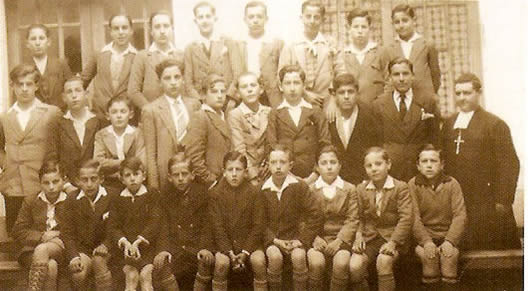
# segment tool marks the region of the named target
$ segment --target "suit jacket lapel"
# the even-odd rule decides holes
[[[423,37],[414,41],[413,44],[410,55],[409,60],[414,63],[418,57],[425,48],[425,40]]]
[[[297,43],[294,47],[296,58],[300,66],[304,71],[306,68],[306,64],[305,57],[306,59],[305,53],[305,49],[304,44],[300,43]]]
[[[220,41],[211,41],[210,56],[209,61],[208,59],[208,64],[212,65],[213,64],[217,62],[217,60],[221,59],[222,55],[222,50],[223,52],[224,45],[223,41],[219,40]]]
[[[215,128],[217,128],[226,139],[230,140],[231,137],[227,123],[221,119],[221,117],[216,113],[215,113],[209,111],[205,111],[208,117]]]
[[[98,126],[98,119],[95,117],[93,117],[87,121],[85,125],[85,133],[83,138],[83,142],[81,151],[81,155],[83,155],[87,148],[89,148],[89,143],[93,143],[93,138],[95,134],[95,132],[99,129]]]
[[[382,199],[381,204],[380,216],[383,215],[388,203],[390,197],[393,195],[394,191],[395,188],[390,189],[384,190],[384,192],[381,199]]]
[[[302,107],[301,110],[301,116],[300,116],[298,129],[300,130],[301,129],[307,124],[312,122],[310,119],[311,115],[312,117],[313,110],[308,108]]]
[[[103,137],[103,141],[106,147],[113,157],[117,157],[117,151],[115,139],[114,135],[108,132],[106,128],[105,130],[106,131],[105,133]]]
[[[392,92],[386,94],[383,96],[384,100],[384,113],[388,116],[395,122],[401,122],[399,112],[396,106],[392,97],[394,92],[390,91]]]
[[[207,67],[210,61],[210,59],[206,54],[200,42],[195,42],[191,45],[193,46],[192,52],[193,51],[196,57],[195,60],[196,60],[201,63],[203,63]],[[214,46],[212,41],[211,43],[211,51],[212,51]],[[212,52],[211,55],[212,57]]]
[[[126,54],[124,58],[125,58],[123,63],[118,81],[118,88],[115,88],[114,87],[114,92],[118,93],[117,92],[118,89],[119,88],[124,87],[124,90],[126,90],[127,85],[132,64],[133,61],[136,55],[135,53],[129,53],[127,54]]]
[[[342,116],[340,111],[337,111],[337,114],[335,123],[336,131],[340,139],[344,149],[346,150],[348,145],[348,140],[346,139],[346,135],[344,129]]]
[[[62,128],[76,146],[77,148],[81,150],[82,147],[80,143],[79,138],[73,126],[73,121],[70,121],[72,120],[62,118],[60,124]]]
[[[268,59],[271,55],[273,50],[273,43],[271,42],[264,42],[260,51],[259,56],[260,68],[261,68],[267,63]]]
[[[293,130],[298,131],[298,127],[296,126],[289,113],[287,108],[283,108],[278,110],[278,118],[282,120],[284,122],[288,124],[290,128],[295,129]]]
[[[24,131],[24,136],[31,132],[32,130],[38,122],[43,116],[47,109],[41,106],[37,106],[37,107],[33,109],[30,115],[30,118],[28,122]]]
[[[134,140],[135,134],[125,134],[124,139],[123,150],[126,157],[127,155],[127,154],[130,149],[132,145]]]
[[[103,216],[108,210],[109,201],[110,199],[108,195],[100,198],[95,204],[95,216],[98,217]]]
[[[163,97],[158,104],[158,106],[160,113],[160,117],[167,127],[174,142],[174,144],[179,144],[178,139],[176,135],[176,130],[174,122],[172,116],[170,108],[171,104]]]
[[[23,139],[24,135],[23,133],[24,133],[20,125],[16,116],[16,112],[17,111],[13,110],[7,114],[6,119],[9,121],[5,123],[16,133],[16,140],[17,142]]]

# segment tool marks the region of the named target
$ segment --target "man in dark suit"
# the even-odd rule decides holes
[[[329,128],[332,144],[338,149],[338,157],[342,166],[340,173],[343,179],[354,184],[360,184],[366,177],[364,166],[363,155],[367,149],[374,146],[383,144],[383,137],[381,129],[369,106],[358,101],[358,82],[352,74],[344,73],[333,79],[333,89],[338,107],[337,116],[335,121],[329,124]]]
[[[446,168],[447,173],[457,179],[461,186],[466,204],[468,219],[468,228],[466,233],[465,248],[474,249],[508,249],[521,247],[517,232],[512,206],[514,199],[518,179],[520,166],[508,125],[498,117],[486,111],[479,106],[479,102],[481,90],[481,81],[473,74],[464,74],[455,81],[456,104],[460,108],[460,112],[447,120],[443,127],[442,134],[442,145],[445,152]]]
[[[439,116],[434,95],[410,88],[414,81],[413,64],[408,60],[398,56],[389,63],[389,77],[394,90],[379,96],[373,102],[374,117],[381,123],[383,130],[383,143],[392,161],[391,176],[400,180],[407,181],[418,173],[415,163],[419,148],[426,143],[436,143],[439,132]]]

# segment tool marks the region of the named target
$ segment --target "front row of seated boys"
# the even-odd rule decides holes
[[[223,177],[210,189],[195,181],[191,160],[181,145],[167,163],[170,186],[166,192],[151,191],[143,184],[146,176],[145,166],[138,157],[127,158],[119,165],[120,178],[125,187],[118,195],[109,194],[102,185],[103,179],[98,161],[88,160],[81,164],[77,177],[78,190],[68,195],[63,192],[64,175],[58,162],[51,160],[44,162],[39,174],[41,191],[35,198],[25,200],[13,230],[14,237],[24,247],[19,257],[21,263],[29,267],[29,290],[55,289],[60,266],[67,266],[73,286],[78,290],[115,290],[115,281],[123,270],[126,290],[153,290],[153,284],[164,290],[180,290],[191,284],[195,290],[206,290],[211,283],[213,290],[227,290],[233,275],[253,275],[253,290],[281,290],[286,269],[292,269],[292,290],[323,290],[328,281],[332,290],[369,290],[369,283],[377,284],[378,290],[395,290],[394,264],[409,248],[411,232],[416,240],[415,250],[423,265],[423,283],[434,291],[443,283],[447,288],[456,288],[458,247],[466,221],[465,208],[460,187],[454,178],[442,174],[443,164],[441,151],[430,145],[424,146],[417,159],[417,167],[420,173],[407,184],[388,175],[391,163],[386,151],[378,147],[369,148],[364,157],[364,166],[369,179],[356,186],[344,181],[339,175],[341,166],[335,147],[326,146],[320,151],[316,168],[320,175],[311,186],[291,173],[293,154],[286,145],[278,144],[271,149],[268,159],[270,177],[257,187],[246,178],[248,163],[246,156],[238,152],[228,152],[223,159]]]

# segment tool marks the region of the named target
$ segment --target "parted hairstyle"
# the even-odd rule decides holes
[[[292,152],[292,151],[291,147],[284,143],[279,143],[275,145],[273,145],[271,150],[270,153],[276,151],[280,151],[286,153],[290,162],[293,161]]]
[[[83,169],[94,169],[96,170],[98,175],[102,177],[101,169],[101,165],[100,162],[94,159],[87,159],[83,161],[82,161],[79,168],[78,167],[79,175],[82,168]]]
[[[19,64],[12,69],[9,75],[11,82],[15,83],[19,81],[17,80],[24,77],[28,75],[33,75],[33,79],[35,83],[38,83],[40,79],[41,75],[36,66],[37,65],[31,64]]]
[[[366,150],[364,156],[364,161],[366,157],[367,156],[372,153],[380,153],[382,154],[382,158],[387,162],[390,162],[391,160],[389,155],[387,151],[383,148],[378,146],[373,146],[375,147],[371,147]]]
[[[338,152],[337,148],[333,145],[324,145],[326,146],[322,147],[318,155],[318,161],[321,158],[322,154],[327,153],[334,153],[339,162],[340,162],[338,156]]]
[[[186,155],[185,150],[185,146],[181,144],[177,144],[179,145],[176,145],[176,152],[168,161],[168,171],[170,175],[171,173],[171,167],[176,164],[179,163],[187,163],[190,171],[192,168],[192,162],[190,158]]]
[[[405,64],[409,67],[410,71],[414,74],[413,65],[411,61],[403,57],[395,57],[389,62],[388,67],[389,74],[393,73],[392,72],[392,67],[397,64]]]
[[[310,6],[319,8],[320,13],[323,18],[325,15],[325,6],[318,0],[307,0],[302,3],[301,11],[303,14],[307,6]]]
[[[295,72],[298,73],[302,81],[305,82],[306,76],[305,72],[304,71],[299,65],[295,64],[293,65],[287,65],[283,67],[279,70],[279,81],[282,82],[286,74]]]
[[[416,158],[416,162],[418,163],[419,162],[420,154],[425,151],[433,151],[438,152],[440,160],[442,163],[444,160],[444,155],[442,150],[432,144],[424,144],[420,149]]]
[[[455,81],[455,86],[456,84],[465,83],[472,83],[472,86],[475,91],[480,93],[482,85],[480,80],[475,74],[471,73],[464,73],[458,77]]]
[[[131,29],[133,29],[133,23],[132,19],[129,15],[123,14],[115,14],[111,16],[110,17],[108,23],[109,28],[112,28],[112,22],[116,17],[123,16],[127,18],[129,24]]]
[[[352,85],[356,90],[357,91],[359,87],[358,81],[357,80],[352,74],[348,73],[338,74],[333,80],[332,83],[332,87],[334,92],[340,88],[342,86],[348,85]]]
[[[126,104],[130,111],[130,112],[134,112],[134,107],[132,104],[131,100],[125,95],[118,95],[113,97],[107,102],[106,107],[106,111],[109,112],[110,107],[115,103],[122,102]]]
[[[63,177],[63,173],[62,169],[58,160],[54,158],[50,159],[48,159],[44,160],[38,174],[39,174],[39,180],[41,180],[44,175],[47,174],[51,173],[55,173],[59,174],[60,177]]]
[[[145,173],[145,167],[142,162],[138,157],[129,157],[122,161],[119,168],[119,173],[122,175],[125,169],[128,169],[133,171],[134,172],[140,170]]]
[[[26,35],[26,39],[28,38],[32,30],[36,29],[40,29],[43,30],[46,36],[47,37],[49,38],[50,31],[48,27],[42,24],[38,23],[39,24],[32,24],[27,28]]]
[[[175,66],[179,68],[180,72],[183,77],[184,71],[184,65],[182,61],[178,59],[174,59],[170,58],[171,59],[166,59],[162,61],[157,65],[156,66],[155,70],[158,77],[159,78],[161,79],[161,77],[165,69],[169,67]]]
[[[246,170],[248,165],[247,157],[243,154],[237,151],[230,151],[224,156],[223,161],[223,168],[226,169],[227,162],[238,161],[240,161]]]
[[[413,8],[407,4],[400,4],[398,5],[397,5],[392,9],[391,18],[394,18],[395,14],[399,12],[402,12],[406,14],[410,17],[414,19],[415,17],[415,12]]]
[[[348,13],[346,17],[347,23],[349,25],[351,25],[354,18],[359,17],[366,18],[367,21],[370,27],[372,21],[371,17],[367,11],[360,8],[354,8],[353,10]]]

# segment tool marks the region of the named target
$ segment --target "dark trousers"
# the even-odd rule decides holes
[[[9,196],[5,195],[4,197],[5,201],[6,217],[6,226],[8,234],[10,233],[15,223],[20,209],[22,204],[25,197],[21,196]]]

